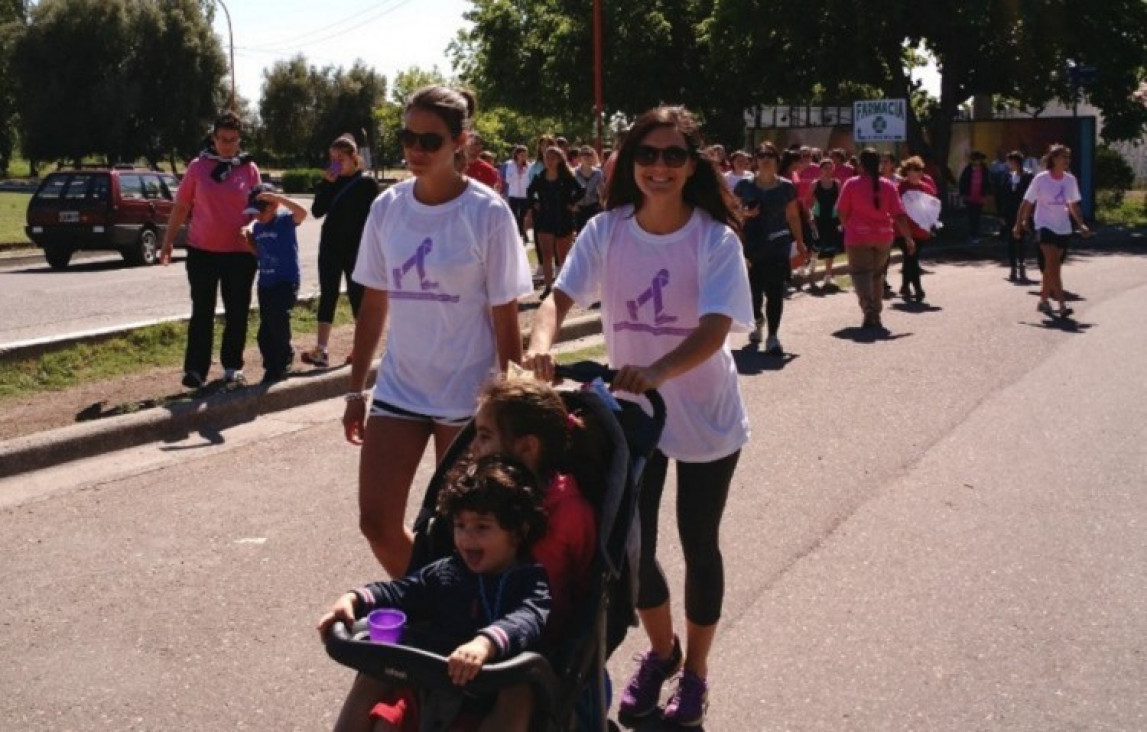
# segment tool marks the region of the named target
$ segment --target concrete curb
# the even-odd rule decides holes
[[[69,462],[157,441],[176,442],[195,432],[210,434],[252,420],[260,416],[343,395],[347,389],[348,368],[339,367],[319,372],[306,372],[269,387],[254,385],[193,400],[181,401],[131,414],[102,419],[27,436],[0,443],[0,479]],[[601,333],[600,316],[595,313],[573,319],[563,325],[557,341],[562,343]],[[367,382],[375,377],[373,368]]]

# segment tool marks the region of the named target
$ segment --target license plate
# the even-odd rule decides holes
[[[61,223],[79,223],[79,211],[60,211],[58,214],[58,221]]]

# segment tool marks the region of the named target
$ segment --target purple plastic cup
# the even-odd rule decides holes
[[[405,614],[401,610],[387,608],[373,611],[368,615],[369,635],[371,641],[377,643],[397,644],[401,641],[406,620]]]

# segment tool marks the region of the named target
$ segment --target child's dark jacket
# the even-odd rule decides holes
[[[379,607],[392,607],[404,611],[412,623],[427,621],[433,634],[432,650],[444,654],[480,635],[489,639],[497,649],[495,660],[501,660],[537,646],[550,613],[551,597],[546,573],[539,564],[518,564],[499,575],[476,575],[455,555],[430,564],[418,571],[398,580],[372,584],[354,590],[356,617],[363,617]]]

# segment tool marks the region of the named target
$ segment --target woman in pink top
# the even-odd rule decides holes
[[[844,182],[837,205],[838,213],[844,227],[844,241],[854,286],[864,318],[862,328],[884,328],[881,319],[884,270],[896,230],[906,240],[909,251],[914,251],[914,245],[906,214],[895,184],[879,175],[880,155],[873,148],[865,148],[859,158],[859,175]]]
[[[992,194],[990,172],[986,164],[986,157],[982,152],[973,151],[970,156],[970,162],[961,173],[958,184],[959,188],[967,213],[969,229],[969,238],[972,243],[978,243],[983,206],[988,196]]]
[[[193,389],[204,387],[211,360],[217,294],[222,293],[225,321],[220,357],[227,383],[243,383],[243,357],[252,289],[257,263],[241,230],[252,218],[245,214],[249,191],[261,182],[259,170],[248,155],[240,154],[241,120],[234,112],[226,112],[215,121],[212,134],[213,149],[206,150],[190,164],[180,184],[175,205],[165,235],[161,255],[162,265],[170,264],[174,238],[189,215],[193,213],[188,239],[186,267],[192,303],[185,354],[183,386]]]

